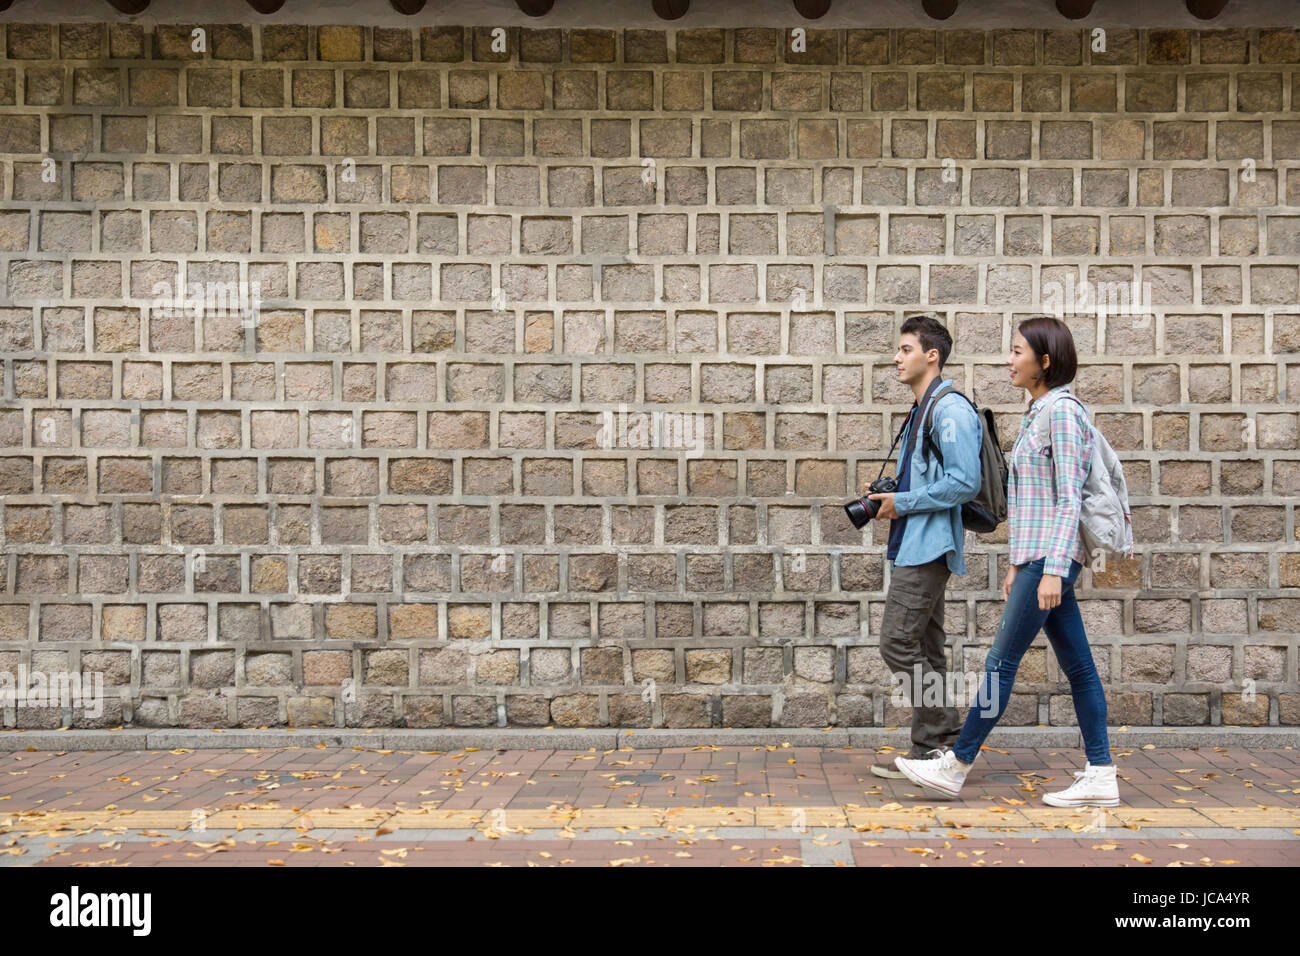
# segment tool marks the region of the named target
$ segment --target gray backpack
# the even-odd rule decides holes
[[[1100,549],[1131,557],[1133,546],[1132,524],[1126,485],[1120,461],[1106,439],[1089,418],[1088,423],[1092,439],[1091,457],[1082,491],[1079,533],[1087,555],[1092,556]],[[1051,449],[1050,427],[1051,413],[1056,400],[1066,398],[1077,402],[1088,416],[1087,408],[1077,397],[1067,392],[1057,392],[1041,409],[1035,422],[1035,434],[1040,446]],[[1055,466],[1052,458],[1053,499],[1056,494]]]

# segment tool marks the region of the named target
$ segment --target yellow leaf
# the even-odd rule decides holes
[[[1153,862],[1151,859],[1140,854],[1132,854],[1130,858],[1142,863],[1147,864]]]

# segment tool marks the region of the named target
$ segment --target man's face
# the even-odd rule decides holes
[[[923,379],[927,372],[928,362],[917,334],[908,332],[903,334],[900,338],[899,346],[894,359],[899,381],[908,386]]]

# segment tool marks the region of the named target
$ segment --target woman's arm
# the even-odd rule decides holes
[[[1054,403],[1050,424],[1052,453],[1055,473],[1055,498],[1052,522],[1043,574],[1067,577],[1073,557],[1079,546],[1079,525],[1082,491],[1091,459],[1091,433],[1081,421],[1081,412],[1070,399],[1059,399]]]

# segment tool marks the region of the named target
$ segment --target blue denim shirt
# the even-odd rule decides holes
[[[949,569],[953,574],[964,574],[964,531],[961,519],[961,505],[975,497],[981,485],[980,452],[982,441],[982,423],[969,402],[958,396],[945,396],[944,392],[953,386],[953,379],[945,379],[935,388],[931,438],[942,450],[944,465],[940,464],[936,456],[923,454],[923,437],[919,435],[911,457],[909,490],[895,495],[894,510],[908,518],[895,566],[921,565],[946,555]],[[900,466],[909,439],[906,432],[900,442],[895,474]]]

